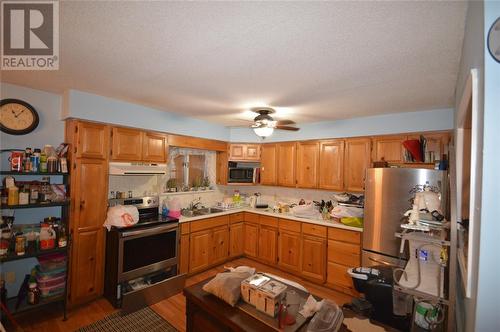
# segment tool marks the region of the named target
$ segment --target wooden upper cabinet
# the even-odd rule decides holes
[[[111,158],[112,160],[129,161],[142,161],[142,157],[143,139],[142,131],[133,129],[126,128],[114,127],[112,130],[112,147]]]
[[[332,140],[330,141],[321,141],[319,148],[319,171],[318,175],[319,179],[319,189],[325,189],[342,191],[344,187],[344,140]]]
[[[373,155],[372,157],[373,161],[380,161],[395,162],[399,163],[404,161],[404,148],[402,143],[407,139],[407,135],[392,135],[390,136],[377,136],[372,138],[373,144]]]
[[[296,166],[296,142],[290,142],[288,143],[281,143],[277,144],[277,155],[278,163],[277,180],[278,178],[277,184],[280,186],[295,187],[296,183]]]
[[[219,185],[226,185],[228,181],[228,152],[224,151],[217,151],[216,160],[216,183]]]
[[[319,142],[298,142],[297,145],[296,181],[297,187],[304,188],[317,188],[318,186],[319,156]]]
[[[300,264],[301,262],[301,235],[299,232],[285,231],[280,228],[278,244],[278,254],[279,258],[278,265],[284,269],[298,272],[301,268]],[[293,221],[295,223],[299,223],[294,221]]]
[[[76,140],[72,140],[76,145],[76,149],[75,153],[76,157],[106,159],[108,158],[109,144],[109,126],[101,124],[78,121],[75,126]]]
[[[230,160],[243,161],[256,161],[260,160],[260,149],[258,144],[230,144],[229,149],[230,154],[229,157]]]
[[[143,136],[142,141],[143,141],[142,156],[142,161],[148,161],[164,163],[167,161],[167,137],[166,135],[148,132],[143,132]]]
[[[370,146],[371,142],[369,138],[355,138],[351,139],[346,139],[345,143],[344,166],[344,190],[356,192],[364,191],[364,182],[366,174],[366,170],[370,165]]]
[[[260,183],[263,185],[276,185],[277,183],[277,149],[275,144],[262,144],[261,147],[261,162]]]

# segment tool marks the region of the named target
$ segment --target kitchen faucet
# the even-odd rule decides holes
[[[197,197],[199,198],[193,200],[189,205],[189,209],[192,210],[198,209],[198,206],[202,204],[201,199],[201,197]]]

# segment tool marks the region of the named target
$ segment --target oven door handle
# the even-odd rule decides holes
[[[137,235],[145,235],[163,232],[168,231],[174,231],[178,229],[178,225],[176,222],[175,224],[165,225],[160,226],[152,228],[147,228],[138,230],[128,231],[122,232],[121,235],[122,238],[129,237]]]

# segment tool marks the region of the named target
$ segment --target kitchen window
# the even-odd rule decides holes
[[[205,186],[204,179],[208,178],[209,182],[213,185],[215,178],[215,152],[203,150],[183,148],[171,148],[169,154],[169,172],[170,178],[176,179],[177,187],[180,188],[189,188]]]

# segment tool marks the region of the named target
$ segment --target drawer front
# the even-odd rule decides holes
[[[240,222],[244,221],[244,213],[242,212],[238,212],[240,213],[237,213],[229,215],[230,222],[231,224]]]
[[[324,238],[326,238],[327,234],[327,227],[308,223],[302,223],[302,230],[304,234],[307,234]]]
[[[295,232],[301,232],[301,222],[283,219],[280,218],[279,221],[279,228],[281,229],[290,231]]]
[[[263,215],[260,215],[259,221],[260,219],[260,224],[265,226],[277,228],[278,226],[278,218],[274,217],[267,216]]]
[[[328,238],[332,240],[336,240],[339,241],[352,243],[356,244],[360,244],[361,242],[361,232],[352,231],[331,227],[328,230]]]
[[[254,213],[245,212],[244,215],[244,221],[246,222],[259,223],[259,215]]]
[[[347,272],[347,267],[336,263],[328,262],[327,265],[327,282],[331,284],[349,288],[353,288],[352,279]]]
[[[190,231],[190,222],[183,222],[185,223],[181,223],[181,234],[188,234]]]
[[[229,217],[227,214],[226,216],[222,216],[204,219],[200,220],[192,221],[190,223],[191,232],[195,232],[212,228],[222,226],[227,226],[229,222]]]

